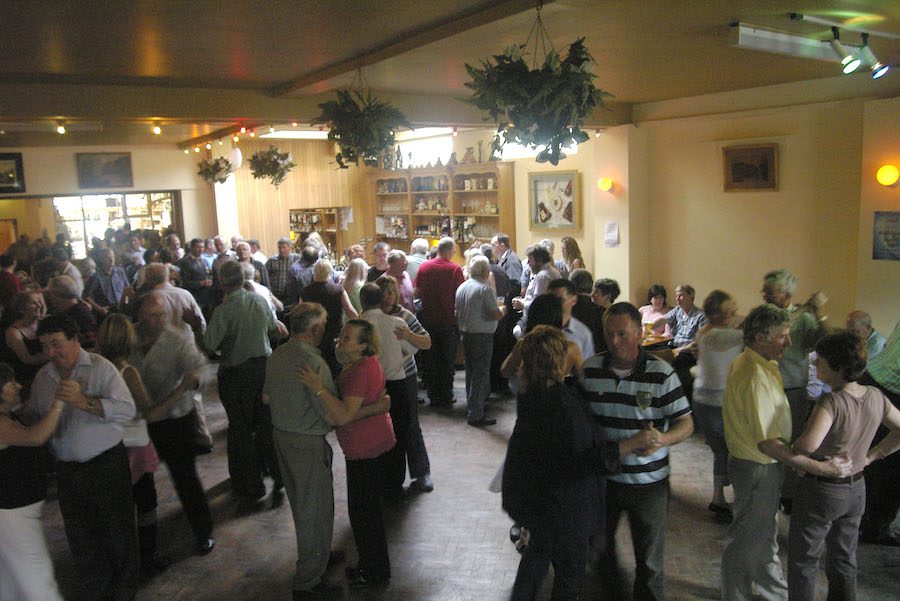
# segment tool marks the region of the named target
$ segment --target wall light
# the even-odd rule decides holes
[[[897,166],[890,164],[886,164],[877,169],[876,178],[879,184],[888,187],[896,187],[900,178],[900,171]]]
[[[56,126],[56,131],[59,135],[63,135],[66,134],[66,128],[63,121],[59,121],[57,127]]]
[[[200,148],[201,147],[197,146],[194,149],[195,154],[200,152]]]
[[[238,135],[236,134],[235,134],[232,139],[234,143],[240,142],[239,141],[240,139]]]
[[[159,123],[155,122],[152,128],[152,133],[155,135],[161,135],[162,131],[162,129]]]
[[[614,181],[609,177],[600,177],[597,182],[597,186],[601,191],[606,192],[611,192],[614,186]]]
[[[206,143],[205,147],[207,150],[211,150],[212,149],[212,145],[209,141],[208,143]]]
[[[185,148],[183,151],[185,155],[189,154],[189,149]]]

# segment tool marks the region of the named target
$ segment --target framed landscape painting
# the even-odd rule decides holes
[[[727,147],[723,148],[724,180],[724,188],[725,192],[734,191],[778,191],[778,144],[764,144]]]
[[[105,188],[124,188],[133,187],[133,179],[130,152],[118,152],[114,153],[76,153],[76,159],[79,189]]]
[[[576,171],[530,172],[529,180],[530,226],[532,230],[543,229],[561,229],[576,230],[580,229],[581,199],[580,172]]]
[[[22,155],[21,153],[0,153],[0,193],[20,193],[25,192],[25,186]]]

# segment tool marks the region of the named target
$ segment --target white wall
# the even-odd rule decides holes
[[[216,228],[214,202],[211,188],[196,174],[199,155],[192,153],[189,157],[176,148],[157,145],[135,146],[67,146],[11,148],[6,151],[22,153],[26,192],[19,195],[8,195],[9,199],[18,196],[39,196],[43,197],[86,194],[94,192],[139,192],[177,190],[182,192],[182,206],[185,234],[188,238],[213,232]],[[79,189],[78,184],[75,155],[81,152],[131,152],[134,186],[129,188],[113,189]]]

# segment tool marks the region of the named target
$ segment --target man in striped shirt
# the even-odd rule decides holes
[[[693,427],[690,409],[677,376],[669,364],[644,352],[641,347],[641,317],[636,307],[624,301],[610,306],[604,316],[604,330],[608,351],[589,358],[584,362],[583,383],[591,409],[605,439],[615,441],[626,439],[646,428],[655,433],[655,444],[638,455],[630,454],[622,459],[622,474],[607,476],[605,557],[598,564],[605,573],[606,592],[609,599],[623,598],[615,553],[615,534],[622,512],[628,514],[635,551],[636,573],[633,594],[635,601],[665,599],[664,574],[664,550],[669,492],[668,476],[670,472],[668,447],[678,443],[691,435]]]

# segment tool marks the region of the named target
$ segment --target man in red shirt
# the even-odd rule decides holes
[[[459,335],[455,313],[455,291],[465,280],[460,266],[450,260],[454,253],[455,243],[451,236],[440,239],[437,258],[422,262],[415,280],[415,296],[421,300],[422,306],[420,321],[431,336],[433,346],[425,355],[424,359],[426,364],[425,379],[426,388],[432,406],[450,406],[454,401],[452,389]]]

